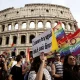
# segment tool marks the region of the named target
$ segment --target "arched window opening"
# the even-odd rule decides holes
[[[12,50],[11,56],[14,57],[16,56],[16,53],[13,51]]]
[[[2,25],[2,31],[6,30],[5,29],[5,25]]]
[[[50,22],[46,22],[46,28],[51,28],[51,23]]]
[[[26,42],[26,37],[27,36],[23,35],[21,37],[21,44],[25,44]]]
[[[8,25],[8,30],[11,30],[11,24]]]
[[[6,37],[6,45],[10,44],[9,43],[9,37]]]
[[[26,23],[24,23],[26,22],[22,23],[22,29],[26,29]]]
[[[72,29],[72,25],[70,24],[68,24],[68,30],[71,30]]]
[[[2,37],[0,37],[0,45],[2,45]]]
[[[30,22],[30,27],[31,29],[35,28],[35,23],[34,22]]]
[[[54,27],[57,26],[58,22],[55,22],[54,25]]]
[[[42,22],[38,22],[38,28],[43,28],[43,23]]]
[[[18,24],[16,22],[15,26],[15,30],[19,29],[18,28]]]
[[[32,43],[32,39],[36,38],[35,37],[34,35],[30,35],[30,36],[29,40],[30,38],[29,43]]]
[[[25,52],[23,51],[21,51],[20,54],[22,57],[25,57]]]
[[[17,37],[15,36],[13,36],[13,43],[16,44],[17,44]]]
[[[76,32],[77,28],[77,25],[74,25],[74,29]]]
[[[62,28],[65,29],[66,29],[66,27],[65,23],[62,23]]]

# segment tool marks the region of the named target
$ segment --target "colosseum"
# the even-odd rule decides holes
[[[19,54],[24,55],[26,55],[28,47],[29,49],[30,47],[30,53],[32,56],[31,45],[32,47],[32,39],[37,36],[44,32],[47,29],[52,27],[53,28],[56,24],[57,26],[58,21],[61,21],[62,22],[62,26],[66,33],[67,34],[71,32],[72,33],[76,30],[78,29],[76,20],[74,18],[69,8],[63,6],[51,4],[26,4],[24,7],[18,8],[15,9],[14,7],[5,9],[5,10],[0,11],[0,54],[4,53],[5,52],[9,53],[11,55],[9,56],[14,56]]]

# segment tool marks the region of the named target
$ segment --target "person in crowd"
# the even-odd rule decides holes
[[[45,67],[46,67],[47,61],[46,63],[47,59],[45,55],[44,57],[44,53],[41,53],[41,55],[37,57],[36,56],[33,60],[33,63],[32,63],[30,71],[29,70],[28,80],[51,80],[51,77],[48,71]]]
[[[69,55],[66,55],[64,60],[63,67],[63,80],[80,80],[80,74],[78,65],[76,63],[76,58],[71,54],[67,54]]]
[[[51,69],[52,61],[48,61],[47,65],[46,69],[47,67],[47,69],[50,73],[51,75]]]
[[[11,80],[23,80],[22,69],[22,65],[21,67],[22,63],[22,59],[21,55],[17,55],[16,59],[17,63],[17,64],[12,67],[10,74],[8,79]]]
[[[0,80],[6,80],[7,76],[7,63],[5,59],[5,56],[1,55],[0,56]]]
[[[55,61],[53,62],[51,67],[52,71],[50,72],[52,72],[52,76],[54,79],[55,80],[63,80],[63,64],[60,60],[60,55],[57,51],[55,54]]]

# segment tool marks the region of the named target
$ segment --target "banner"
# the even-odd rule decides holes
[[[37,37],[32,40],[32,45],[33,57],[35,57],[39,56],[41,52],[47,53],[54,50],[58,49],[58,46],[57,41],[55,37],[54,33],[52,29],[50,29],[46,31]]]

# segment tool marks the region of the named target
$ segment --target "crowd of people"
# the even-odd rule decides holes
[[[77,62],[76,57],[71,54],[71,53],[63,57],[61,57],[59,53],[54,53],[55,55],[53,59],[52,60],[48,60],[46,55],[42,52],[41,55],[30,60],[32,61],[28,62],[26,58],[24,58],[20,55],[17,55],[17,56],[13,58],[13,57],[6,58],[5,55],[0,55],[0,80],[80,80],[80,66],[76,64],[78,63]]]

